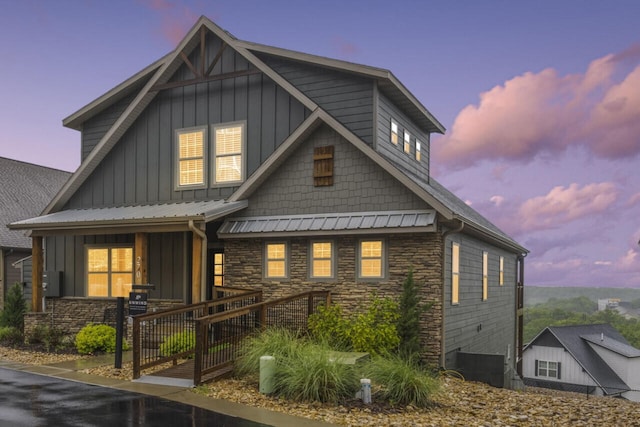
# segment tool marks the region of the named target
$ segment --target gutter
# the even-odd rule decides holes
[[[440,364],[442,368],[446,369],[445,362],[445,352],[446,348],[445,343],[445,274],[446,246],[446,239],[449,235],[454,234],[461,233],[465,226],[465,224],[462,220],[458,220],[461,222],[457,228],[448,230],[442,233],[442,283],[441,292],[442,310],[441,333],[441,345]]]
[[[206,233],[196,226],[193,220],[188,220],[188,228],[194,233],[199,236],[203,240],[202,244],[201,257],[201,274],[200,301],[204,301],[206,298],[206,276],[207,266],[206,268],[208,242],[207,238]]]

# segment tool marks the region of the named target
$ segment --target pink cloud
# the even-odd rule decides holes
[[[583,146],[596,155],[607,158],[619,158],[637,155],[640,151],[640,88],[640,44],[616,55],[609,55],[592,61],[585,73],[561,76],[553,69],[549,68],[536,73],[529,72],[511,79],[481,94],[478,105],[467,105],[457,116],[450,132],[434,144],[434,157],[454,168],[469,167],[483,160],[505,160],[529,162],[541,154],[552,154],[562,152],[569,146]],[[636,66],[629,73],[622,66],[635,60]]]
[[[148,8],[152,11],[160,14],[161,20],[159,31],[163,38],[167,40],[171,45],[175,46],[183,39],[185,35],[197,19],[198,15],[187,6],[168,0],[139,0],[141,4]]]
[[[345,40],[341,37],[337,36],[332,39],[332,44],[335,50],[338,52],[339,56],[345,57],[351,57],[359,51],[358,47],[354,44]]]
[[[618,192],[613,183],[605,182],[596,184],[590,184],[580,188],[578,184],[573,183],[568,187],[556,186],[548,194],[527,200],[521,205],[518,211],[519,222],[523,230],[536,230],[556,228],[562,225],[584,217],[604,212],[617,200]]]

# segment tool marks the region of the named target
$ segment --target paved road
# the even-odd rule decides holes
[[[204,409],[156,397],[29,373],[0,368],[0,426],[21,427],[51,426],[106,427],[150,426],[193,427],[207,426],[224,427],[267,427],[267,425],[229,416]]]

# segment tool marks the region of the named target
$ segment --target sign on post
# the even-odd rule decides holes
[[[143,314],[147,312],[147,293],[141,292],[129,292],[129,315],[136,315]]]

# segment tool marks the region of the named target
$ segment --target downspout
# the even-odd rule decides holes
[[[527,253],[523,253],[517,257],[518,269],[516,300],[516,330],[517,334],[516,357],[516,372],[522,379],[523,375],[522,368],[523,344],[523,331],[524,293],[524,259],[527,255]]]
[[[441,292],[442,310],[441,333],[441,343],[440,366],[446,369],[445,364],[445,303],[446,305],[445,298],[445,281],[446,249],[446,239],[449,235],[459,233],[464,229],[465,223],[460,219],[460,224],[457,228],[448,230],[442,233],[442,283]]]
[[[201,262],[201,272],[200,301],[205,301],[206,297],[206,274],[207,268],[206,264],[207,258],[207,249],[208,243],[206,233],[197,227],[196,228],[195,224],[193,220],[189,220],[188,225],[189,230],[198,235],[202,239]]]

